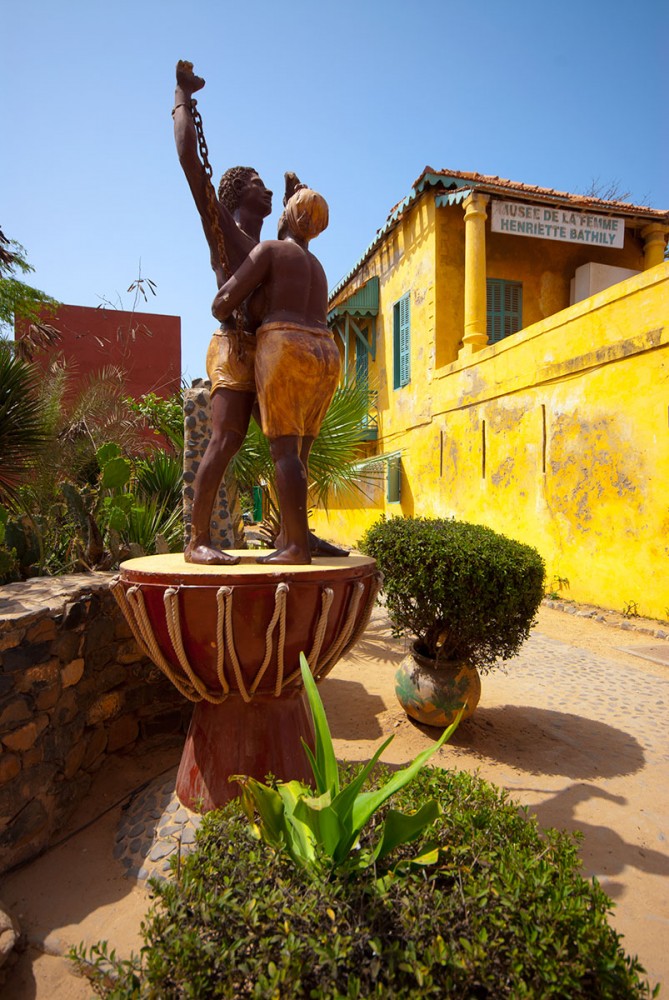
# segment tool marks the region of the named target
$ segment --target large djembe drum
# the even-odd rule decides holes
[[[133,559],[123,563],[111,587],[141,649],[165,673],[185,697],[196,702],[177,777],[177,794],[184,805],[201,812],[221,806],[239,792],[229,778],[240,773],[263,779],[270,773],[282,780],[310,780],[311,774],[301,741],[314,739],[302,685],[298,654],[304,652],[316,681],[321,680],[362,634],[368,622],[381,579],[373,559],[354,555],[344,558],[317,558],[309,566],[270,566],[259,564],[249,551],[237,551],[242,560],[237,566],[202,566],[185,563],[182,555],[161,555]]]

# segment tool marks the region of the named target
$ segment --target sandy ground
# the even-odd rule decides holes
[[[503,787],[538,816],[541,825],[582,831],[583,874],[596,875],[616,904],[612,922],[623,935],[626,951],[639,955],[651,982],[669,982],[669,793],[669,743],[665,721],[669,697],[669,642],[544,606],[536,630],[517,658],[483,678],[483,696],[476,712],[437,755],[436,765],[471,770]],[[122,804],[135,789],[178,763],[179,747],[162,745],[122,758],[99,773],[93,790],[63,833],[60,845],[4,879],[0,896],[19,919],[27,945],[0,988],[0,1000],[77,1000],[93,995],[89,984],[75,976],[64,954],[71,944],[107,939],[122,956],[141,946],[140,924],[151,898],[146,888],[125,877],[112,852]],[[404,654],[404,644],[391,638],[383,612],[377,611],[357,648],[322,682],[321,691],[340,759],[367,761],[382,738],[394,732],[395,738],[383,757],[389,763],[405,763],[433,740],[435,732],[409,722],[394,697],[394,668]],[[630,654],[628,648],[655,659]]]

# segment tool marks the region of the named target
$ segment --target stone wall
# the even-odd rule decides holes
[[[33,856],[49,844],[90,787],[93,774],[108,756],[127,750],[151,736],[186,732],[191,708],[164,677],[140,652],[110,592],[109,583],[112,573],[36,579],[0,587],[0,872]]]

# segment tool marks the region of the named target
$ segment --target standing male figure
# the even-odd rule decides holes
[[[245,304],[239,307],[242,311],[244,333],[239,332],[234,317],[228,317],[212,337],[207,354],[206,368],[211,384],[211,438],[196,475],[191,520],[191,537],[184,554],[186,562],[217,565],[234,564],[240,560],[212,546],[210,534],[211,515],[220,484],[229,463],[243,443],[256,400],[255,371],[256,323]],[[206,158],[206,146],[203,142],[205,162],[198,156],[198,133],[195,122],[193,94],[205,87],[204,79],[194,74],[192,63],[179,60],[176,71],[177,82],[173,112],[175,141],[179,158],[197,207],[210,251],[211,264],[219,288],[236,270],[259,241],[263,219],[271,213],[272,194],[252,167],[232,167],[222,175],[217,198],[210,179],[211,169]],[[309,532],[309,544],[313,555],[347,557],[347,551],[322,540]],[[304,187],[294,173],[287,173],[284,205],[294,193]],[[222,235],[227,260],[222,259],[217,227]],[[276,545],[284,546],[282,537]]]
[[[207,354],[207,373],[211,383],[211,413],[212,435],[194,482],[191,537],[184,554],[186,561],[203,564],[234,564],[240,560],[212,547],[210,535],[210,520],[219,485],[229,463],[244,441],[255,400],[255,339],[252,324],[243,309],[244,333],[239,332],[234,318],[228,318],[213,335]],[[198,155],[198,139],[193,113],[193,94],[203,88],[206,81],[194,74],[192,62],[178,61],[176,73],[177,81],[173,114],[175,139],[178,155],[198,210],[211,255],[211,263],[219,288],[229,276],[226,272],[226,264],[233,273],[258,243],[263,220],[271,213],[272,195],[255,170],[249,167],[233,167],[223,175],[216,198],[208,172]],[[223,237],[227,261],[222,260],[216,230],[217,222]]]
[[[257,245],[235,273],[219,290],[211,309],[218,320],[226,321],[249,295],[249,307],[262,321],[257,331],[256,384],[263,430],[269,439],[276,472],[276,482],[281,518],[280,540],[276,552],[257,561],[266,563],[309,564],[311,560],[307,515],[307,470],[309,453],[340,378],[340,355],[326,322],[328,293],[324,269],[308,248],[309,241],[324,230],[328,222],[328,207],[322,196],[305,187],[288,199],[280,225],[280,239],[265,241]]]

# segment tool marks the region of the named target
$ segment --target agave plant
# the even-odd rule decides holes
[[[177,506],[176,508],[160,502],[157,498],[138,499],[130,509],[126,537],[130,546],[137,546],[145,553],[151,553],[155,551],[173,552],[182,551],[183,531],[183,523],[181,509]]]
[[[97,450],[94,460],[99,471],[94,485],[77,485],[67,482],[61,483],[61,489],[79,525],[82,544],[78,545],[82,560],[88,565],[108,568],[113,563],[132,555],[180,550],[183,531],[181,505],[174,498],[176,457],[158,453],[155,467],[150,458],[136,460],[126,457],[116,443],[107,443]]]
[[[299,781],[280,782],[270,786],[248,776],[233,776],[242,787],[242,806],[257,837],[276,850],[284,849],[296,863],[307,869],[318,870],[324,863],[335,867],[347,861],[358,844],[362,830],[387,799],[413,779],[427,761],[453,734],[462,716],[462,709],[453,724],[445,729],[438,741],[417,756],[411,764],[391,776],[380,788],[363,793],[362,788],[370,772],[394,736],[389,737],[348,785],[343,786],[323,705],[305,656],[300,654],[301,673],[313,719],[315,734],[315,753],[303,742],[314,777],[315,790]],[[439,803],[432,798],[415,813],[405,814],[393,809],[388,809],[381,828],[381,835],[372,852],[360,853],[352,867],[366,867],[383,859],[395,848],[416,839],[440,813]],[[436,851],[428,850],[412,861],[421,865],[436,860]]]

